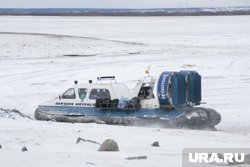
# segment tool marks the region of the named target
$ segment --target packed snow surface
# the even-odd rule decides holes
[[[0,109],[0,162],[5,167],[18,166],[22,167],[67,166],[119,166],[123,167],[130,166],[181,166],[181,152],[183,148],[202,147],[216,148],[221,147],[248,147],[250,138],[250,111],[249,106],[250,84],[250,16],[179,17],[11,17],[1,16],[0,21],[0,89],[1,94]],[[14,119],[15,115],[6,115],[2,109],[16,109],[32,118],[36,107],[42,102],[56,97],[72,85],[74,80],[84,82],[102,75],[115,75],[118,81],[127,83],[129,88],[133,88],[137,80],[143,75],[145,69],[151,64],[151,74],[159,75],[163,71],[196,70],[202,75],[202,91],[204,104],[202,106],[216,109],[222,116],[222,121],[217,127],[218,131],[204,131],[181,129],[161,129],[157,127],[139,127],[113,126],[101,124],[76,124],[38,121],[18,116]],[[75,143],[78,137],[100,143],[109,138],[114,139],[119,145],[120,152],[98,152],[99,145],[88,142]],[[147,159],[137,160],[125,160],[132,156],[147,156]],[[151,146],[154,141],[159,141],[161,147],[157,148]],[[28,149],[27,153],[20,151],[25,145]]]

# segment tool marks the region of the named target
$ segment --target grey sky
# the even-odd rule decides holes
[[[52,7],[58,8],[62,7],[67,8],[158,8],[181,7],[215,7],[238,6],[250,6],[250,0],[0,0],[0,8],[31,8],[29,7],[36,8],[54,8]]]

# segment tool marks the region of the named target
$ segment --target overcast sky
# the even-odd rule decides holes
[[[181,7],[216,7],[239,6],[250,6],[250,0],[0,0],[0,8],[62,8],[60,7],[67,8],[160,8]]]

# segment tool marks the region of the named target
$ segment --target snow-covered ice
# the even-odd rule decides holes
[[[86,82],[101,75],[116,75],[118,81],[127,83],[131,88],[147,67],[151,64],[151,73],[156,75],[165,70],[171,70],[178,71],[182,69],[197,70],[203,77],[202,91],[205,104],[201,106],[213,108],[220,112],[222,116],[222,121],[217,127],[218,131],[203,131],[180,129],[168,129],[116,126],[97,124],[75,124],[37,121],[21,118],[16,119],[0,118],[0,143],[2,147],[0,151],[0,162],[6,166],[115,166],[181,166],[181,154],[182,148],[193,147],[247,147],[250,139],[250,113],[249,105],[250,83],[250,16],[182,17],[21,17],[1,16],[0,21],[0,89],[1,95],[0,108],[17,109],[31,117],[39,103],[55,97],[73,84],[73,81]],[[119,153],[109,153],[97,152],[98,146],[92,143],[75,143],[78,137],[101,142],[110,137],[118,142],[120,149]],[[145,155],[149,158],[145,160],[125,160],[126,157]],[[156,148],[149,145],[156,141],[160,141],[160,147]],[[28,152],[20,152],[23,146],[28,147]],[[64,55],[79,55],[73,57]]]

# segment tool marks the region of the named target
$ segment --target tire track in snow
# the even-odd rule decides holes
[[[122,41],[118,40],[104,39],[92,37],[88,37],[76,36],[69,35],[55,34],[40,33],[36,33],[20,32],[0,32],[0,34],[18,35],[23,35],[40,36],[45,36],[55,38],[72,38],[85,39],[94,40],[105,41],[119,43],[134,45],[147,45],[143,43],[134,42]]]

